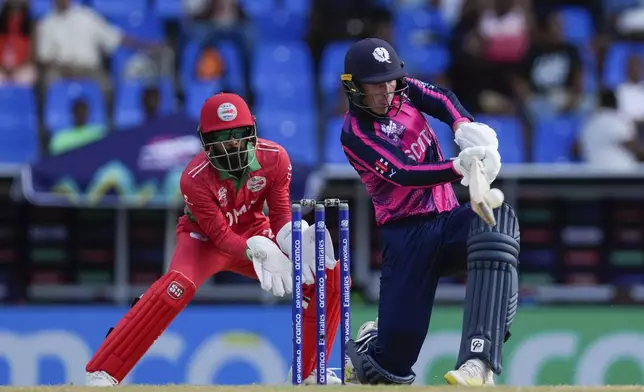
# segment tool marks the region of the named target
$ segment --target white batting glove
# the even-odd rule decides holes
[[[276,296],[282,296],[292,292],[292,268],[290,260],[274,242],[268,238],[263,236],[253,236],[247,240],[247,248],[246,255],[252,263],[262,289],[266,291],[270,291]]]
[[[459,125],[455,132],[455,138],[454,140],[461,150],[471,147],[482,146],[490,146],[497,150],[498,150],[498,141],[496,132],[492,128],[485,124],[476,122],[467,122]]]
[[[303,263],[309,266],[314,275],[314,277],[317,265],[317,246],[315,238],[315,226],[311,226],[303,231]],[[328,229],[325,228],[325,265],[327,269],[334,269],[337,263],[334,253],[334,249],[332,239]]]
[[[308,284],[313,284],[315,281],[315,264],[311,265],[306,263],[305,252],[305,245],[307,242],[304,231],[310,227],[306,220],[302,220],[301,222],[302,232],[302,247],[301,251],[302,263],[302,282]],[[282,251],[288,256],[289,260],[292,260],[292,225],[290,221],[281,228],[276,237],[277,243]]]
[[[463,176],[461,184],[465,186],[469,186],[469,180],[471,173],[472,165],[475,159],[482,161],[486,178],[490,185],[496,178],[501,168],[501,158],[497,150],[490,146],[466,147],[454,160],[454,169]]]

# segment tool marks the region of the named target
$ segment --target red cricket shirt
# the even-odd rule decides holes
[[[185,214],[179,218],[177,232],[196,232],[208,237],[215,246],[237,258],[245,258],[246,240],[268,224],[271,229],[265,229],[264,235],[272,239],[283,226],[291,220],[290,201],[291,163],[288,155],[284,148],[278,144],[258,137],[255,151],[249,150],[248,158],[252,161],[239,180],[225,172],[217,170],[202,152],[194,157],[183,172],[180,181],[180,187],[185,203]],[[270,214],[270,219],[262,212],[266,201]]]

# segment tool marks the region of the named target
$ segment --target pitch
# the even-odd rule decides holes
[[[147,385],[131,386],[117,386],[119,392],[291,392],[297,387],[289,386],[260,386],[256,385],[240,386],[195,386],[173,385],[157,386]],[[494,387],[485,387],[485,392],[607,392],[627,392],[644,391],[644,386],[616,386],[594,387],[560,386],[525,387],[511,387],[498,386]],[[465,388],[445,386],[400,386],[396,387],[382,386],[301,386],[307,390],[312,388],[319,391],[338,392],[349,390],[359,392],[359,391],[380,392],[390,391],[394,389],[402,391],[410,389],[414,392],[459,392],[472,391],[472,388]],[[48,386],[46,387],[0,387],[0,392],[96,392],[97,388],[90,388],[82,386]]]

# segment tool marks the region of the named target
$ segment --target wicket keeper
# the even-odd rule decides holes
[[[280,297],[292,292],[290,187],[292,169],[288,154],[283,147],[273,142],[257,137],[256,122],[245,101],[239,95],[222,93],[210,97],[202,107],[198,132],[204,152],[196,155],[186,167],[180,179],[180,187],[185,203],[185,214],[180,217],[176,232],[177,243],[168,272],[159,279],[140,297],[135,300],[131,309],[109,333],[98,350],[86,366],[86,384],[92,386],[111,386],[120,383],[177,315],[189,304],[199,287],[209,278],[222,271],[230,271],[259,280],[262,288]],[[304,288],[303,337],[303,356],[302,371],[304,384],[316,384],[316,306],[306,306],[315,296],[315,226],[310,227],[303,221],[302,259]],[[330,235],[327,230],[327,266],[326,328],[328,332],[327,359],[330,354],[340,320],[340,271],[334,256]],[[331,371],[327,371],[327,383],[332,384],[342,383]],[[270,218],[262,212],[265,201],[268,205]]]
[[[481,170],[489,183],[493,182],[501,167],[496,134],[490,127],[474,121],[452,92],[407,76],[402,62],[390,44],[382,40],[370,38],[357,42],[348,51],[345,58],[345,71],[341,79],[350,103],[341,134],[341,142],[348,160],[360,176],[372,199],[380,234],[382,262],[377,322],[364,323],[355,341],[346,346],[349,360],[347,378],[361,384],[412,384],[416,378],[412,370],[427,334],[437,285],[440,277],[458,271],[467,271],[466,294],[460,349],[455,368],[444,375],[449,384],[466,386],[494,384],[494,375],[502,372],[502,349],[517,310],[518,284],[519,227],[515,211],[505,203],[494,211],[497,224],[490,228],[468,205],[460,207],[450,183],[460,180],[467,187],[472,170]],[[455,141],[461,150],[456,158],[448,159],[443,155],[436,136],[421,113],[432,116],[450,125],[454,131]],[[482,160],[482,169],[472,162]]]

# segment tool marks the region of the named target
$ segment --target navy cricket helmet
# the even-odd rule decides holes
[[[393,81],[397,82],[394,95],[401,95],[409,88],[404,80],[406,74],[403,63],[392,46],[384,40],[375,38],[367,38],[357,42],[350,47],[345,57],[344,74],[341,75],[344,90],[348,97],[350,104],[364,110],[377,117],[382,117],[372,112],[364,100],[367,95],[361,87],[365,84],[378,84]],[[403,99],[397,101],[398,111],[402,107]]]

